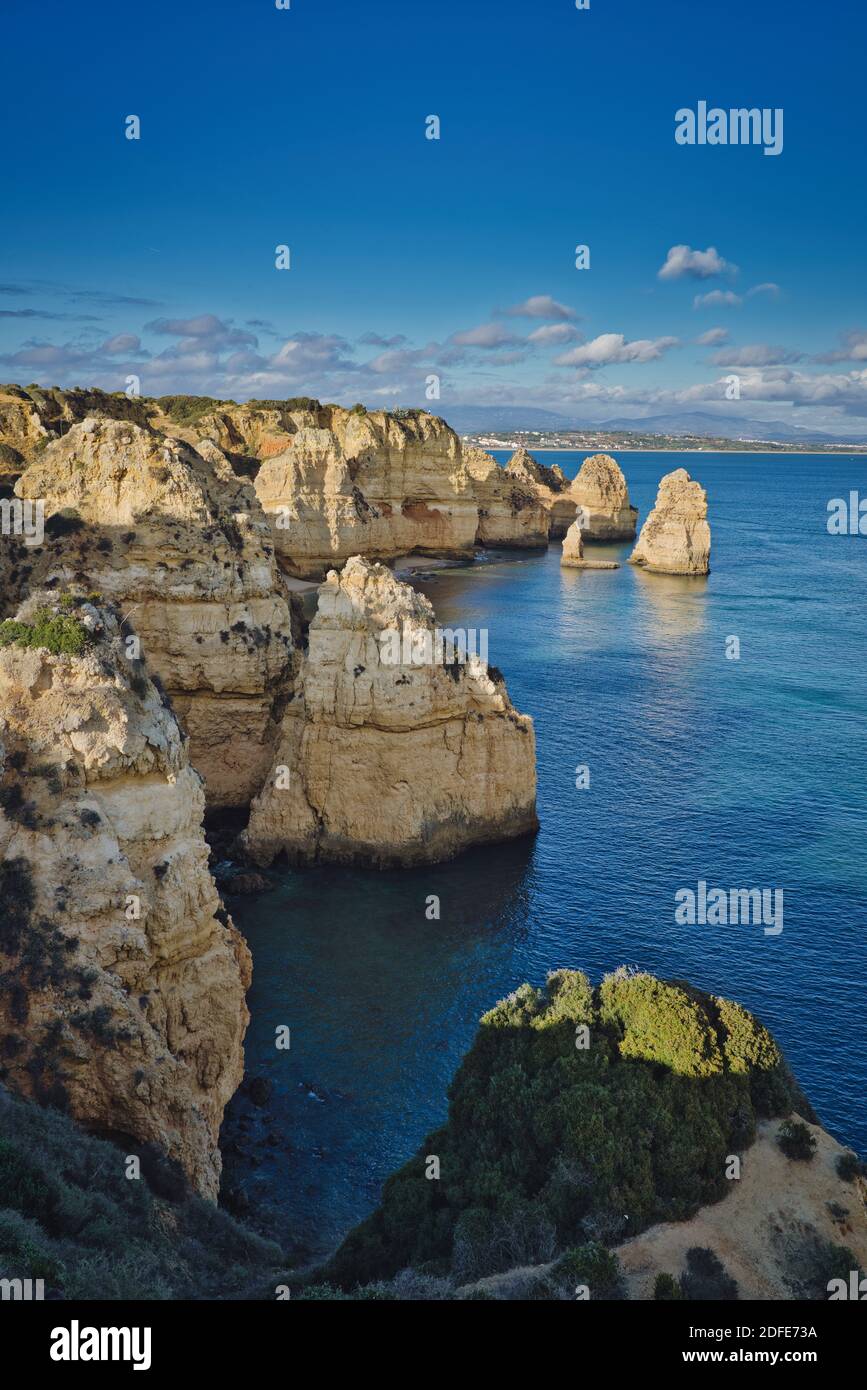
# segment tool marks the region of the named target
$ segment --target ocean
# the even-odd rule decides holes
[[[582,968],[594,979],[625,963],[741,1001],[773,1031],[826,1128],[867,1154],[867,997],[864,942],[867,910],[867,537],[828,534],[828,502],[858,489],[867,496],[867,459],[858,455],[618,454],[643,522],[662,474],[682,465],[707,488],[713,545],[708,579],[648,575],[625,564],[631,545],[593,546],[592,557],[620,559],[618,571],[562,571],[559,541],[546,553],[490,552],[473,566],[433,571],[418,580],[444,626],[487,629],[490,662],[502,669],[515,708],[534,717],[537,738],[539,835],[471,852],[445,865],[385,873],[327,868],[282,871],[270,893],[231,902],[255,959],[246,1070],[273,1083],[265,1109],[237,1096],[224,1132],[241,1138],[241,1152],[227,1155],[227,1174],[276,1236],[315,1256],[330,1249],[377,1204],[381,1184],[446,1116],[448,1085],[485,1009],[525,980],[541,985],[551,968]],[[675,920],[676,893],[706,887],[783,890],[783,931],[768,934],[761,924],[686,924]],[[586,453],[539,455],[573,477]],[[275,1029],[291,1028],[290,1050],[275,1049]],[[427,920],[426,899],[440,897],[441,920]]]

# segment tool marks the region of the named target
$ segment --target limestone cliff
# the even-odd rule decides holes
[[[699,483],[693,480],[685,469],[679,468],[661,479],[655,505],[644,524],[630,559],[631,563],[659,573],[691,575],[706,575],[709,571],[711,538],[707,514],[707,494]]]
[[[279,563],[293,576],[321,578],[328,568],[359,552],[372,559],[390,559],[409,552],[442,555],[471,555],[477,528],[477,509],[469,478],[462,464],[460,439],[443,421],[422,411],[406,412],[399,416],[383,412],[361,413],[334,406],[286,418],[293,428],[290,446],[263,462],[255,478],[256,493],[272,524]]]
[[[606,454],[596,454],[585,459],[570,489],[570,496],[576,505],[585,540],[602,541],[621,541],[634,539],[638,510],[630,504],[626,480],[616,460]]]
[[[575,520],[569,528],[563,542],[561,558],[561,566],[566,568],[583,569],[602,569],[609,570],[619,568],[618,563],[611,561],[590,560],[586,558],[583,542],[583,534],[580,520]]]
[[[528,486],[549,513],[549,534],[551,539],[559,539],[564,535],[576,517],[576,503],[571,494],[570,485],[558,464],[547,466],[541,464],[522,446],[513,455],[506,466],[506,473]]]
[[[284,683],[292,659],[290,611],[275,562],[270,529],[250,483],[236,475],[220,450],[211,441],[200,441],[198,449],[133,423],[90,417],[47,446],[15,486],[19,497],[45,501],[47,544],[34,554],[31,584],[56,586],[78,581],[118,602],[129,621],[124,634],[137,635],[152,670],[161,678],[190,737],[192,762],[205,778],[210,805],[244,805],[260,786],[270,765]]]
[[[532,481],[508,472],[489,454],[480,449],[463,449],[463,461],[471,480],[473,493],[478,509],[478,526],[475,540],[480,545],[502,547],[547,548],[550,523],[550,514]]]
[[[514,711],[501,677],[470,651],[463,662],[455,649],[438,644],[433,610],[428,600],[400,582],[384,567],[354,556],[339,574],[332,570],[320,592],[318,611],[308,632],[309,647],[300,670],[296,697],[286,708],[274,769],[262,794],[254,801],[245,841],[249,854],[264,865],[284,851],[291,860],[363,861],[383,866],[445,860],[469,845],[516,836],[535,829],[535,752],[532,720]]]
[[[129,398],[123,393],[108,393],[98,390],[45,388],[35,385],[25,388],[15,385],[0,386],[0,484],[6,478],[14,480],[51,440],[61,437],[72,425],[93,414],[99,414],[109,418],[131,420],[143,425],[147,423],[149,408],[147,403],[137,398]]]
[[[208,850],[202,830],[203,793],[177,722],[140,663],[128,662],[115,610],[80,601],[58,605],[45,595],[25,603],[16,621],[0,627],[0,1019],[5,1082],[17,1092],[69,1108],[71,1115],[93,1130],[125,1136],[132,1154],[136,1143],[154,1142],[177,1160],[200,1193],[216,1196],[221,1164],[217,1141],[224,1107],[241,1080],[250,964],[247,949],[222,909],[208,866]]]

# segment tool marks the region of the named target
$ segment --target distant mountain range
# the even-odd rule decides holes
[[[449,424],[462,435],[501,431],[508,432],[525,430],[634,432],[680,436],[716,437],[740,440],[858,444],[867,444],[867,434],[842,436],[826,431],[790,425],[778,420],[769,421],[698,411],[674,415],[658,414],[639,418],[617,417],[602,422],[582,420],[538,407],[457,405],[442,411]]]

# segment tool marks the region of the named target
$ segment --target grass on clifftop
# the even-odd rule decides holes
[[[427,1139],[416,1156],[386,1182],[380,1208],[349,1235],[320,1277],[344,1288],[390,1278],[407,1267],[462,1284],[517,1267],[551,1261],[561,1252],[595,1242],[609,1247],[659,1221],[682,1220],[726,1195],[726,1158],[753,1142],[758,1117],[788,1114],[795,1105],[812,1117],[768,1031],[742,1007],[682,985],[619,970],[595,989],[583,973],[561,970],[550,976],[544,992],[525,984],[482,1018],[479,1031],[451,1086],[448,1122]]]

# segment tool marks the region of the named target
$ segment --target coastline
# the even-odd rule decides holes
[[[867,446],[851,446],[848,452],[844,449],[748,449],[740,450],[718,449],[675,449],[623,448],[612,444],[605,447],[618,454],[691,454],[730,455],[735,457],[743,455],[763,454],[782,457],[823,456],[844,458],[853,456],[867,458]],[[525,445],[528,450],[532,448],[532,453],[568,453],[573,454],[588,451],[595,446],[583,446],[576,448],[565,448],[545,446]],[[492,446],[485,452],[496,453],[505,453],[517,446]]]

